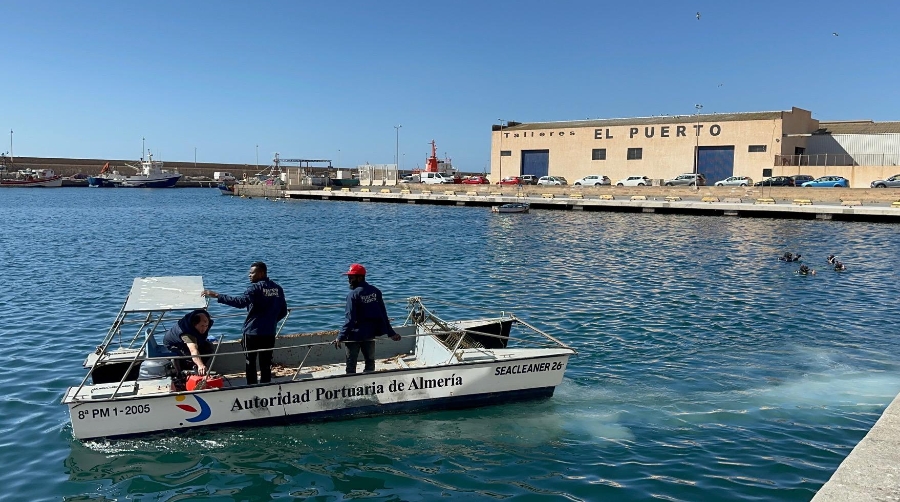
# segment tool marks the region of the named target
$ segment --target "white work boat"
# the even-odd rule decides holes
[[[243,371],[244,354],[238,341],[213,341],[215,351],[209,370],[224,376],[221,387],[182,390],[181,377],[169,370],[175,357],[159,345],[167,325],[174,325],[186,312],[207,306],[200,293],[204,288],[201,276],[136,278],[126,301],[101,344],[83,363],[89,371],[79,385],[69,388],[62,401],[69,409],[74,436],[80,439],[126,437],[162,431],[235,425],[243,426],[320,420],[433,409],[463,408],[520,400],[550,397],[563,378],[572,348],[511,314],[464,321],[443,320],[417,297],[407,299],[407,321],[394,329],[404,337],[398,343],[382,337],[377,340],[375,373],[345,374],[344,352],[331,346],[337,330],[278,336],[273,357],[273,377],[270,383],[247,386]],[[336,320],[343,316],[336,309]]]

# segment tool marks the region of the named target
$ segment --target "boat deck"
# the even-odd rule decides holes
[[[307,366],[299,369],[278,364],[273,364],[272,371],[272,382],[277,383],[315,379],[344,375],[346,367],[345,363],[337,363],[323,365]],[[381,359],[376,359],[375,372],[390,370],[418,368],[422,368],[426,366],[413,355],[405,354],[398,354],[392,357]],[[245,372],[234,372],[223,375],[226,387],[238,387],[247,385]],[[363,359],[358,360],[358,372],[362,374]]]
[[[153,395],[177,393],[169,377],[161,379],[126,381],[119,386],[118,382],[92,385],[86,385],[77,393],[77,399],[74,394],[76,387],[70,388],[64,400],[95,400],[112,398],[115,393],[115,399],[126,399],[132,397],[145,397]],[[305,366],[300,368],[290,367],[280,364],[272,364],[272,383],[284,383],[345,375],[346,363],[340,363]],[[390,370],[423,368],[427,366],[413,355],[402,353],[386,358],[376,358],[375,372]],[[245,372],[232,372],[219,375],[224,378],[223,388],[236,388],[248,385]],[[362,368],[363,360],[359,359],[358,368]]]

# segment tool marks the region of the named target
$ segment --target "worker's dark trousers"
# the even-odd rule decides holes
[[[364,372],[373,372],[375,369],[375,340],[367,340],[369,341],[349,342],[345,342],[347,352],[346,365],[346,373],[351,374],[356,373],[358,356],[360,351],[362,351],[365,363]]]

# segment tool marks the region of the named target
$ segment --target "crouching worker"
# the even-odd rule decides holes
[[[357,361],[360,350],[365,360],[364,372],[375,372],[375,338],[386,334],[393,340],[398,342],[401,338],[391,326],[381,292],[379,289],[366,282],[366,270],[361,264],[352,264],[346,273],[351,291],[347,294],[345,312],[345,321],[333,343],[339,349],[342,343],[346,344],[346,374],[353,374],[357,372]]]
[[[207,338],[213,322],[207,311],[200,308],[187,314],[174,326],[166,332],[163,343],[169,350],[184,356],[190,356],[198,374],[204,377],[208,372],[208,359],[200,356],[214,353],[212,345]],[[191,366],[187,359],[180,359],[177,366],[181,369],[187,369]]]

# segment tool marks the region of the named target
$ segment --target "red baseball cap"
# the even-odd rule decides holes
[[[366,268],[361,265],[357,263],[353,263],[350,267],[348,271],[341,275],[359,275],[366,276]]]

